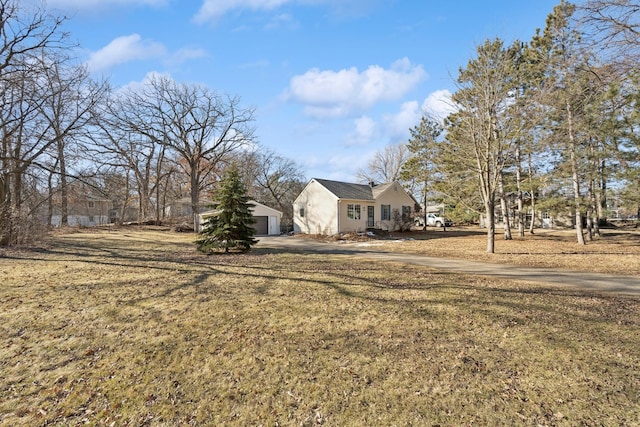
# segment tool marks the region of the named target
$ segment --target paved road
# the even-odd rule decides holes
[[[635,295],[640,295],[640,278],[633,276],[628,276],[593,273],[587,273],[541,268],[518,267],[456,259],[448,259],[401,253],[377,251],[374,246],[367,246],[356,243],[327,243],[301,238],[279,236],[275,237],[269,237],[260,237],[257,247],[270,248],[285,251],[342,254],[371,259],[402,262],[430,267],[438,269],[517,280],[521,280],[560,285],[581,289]]]

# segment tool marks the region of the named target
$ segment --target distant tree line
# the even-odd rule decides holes
[[[487,231],[487,252],[494,252],[496,213],[502,218],[505,239],[512,239],[512,227],[521,237],[525,235],[527,214],[531,219],[528,226],[532,233],[536,213],[542,210],[556,214],[571,212],[578,244],[582,244],[600,234],[599,226],[607,221],[614,198],[628,212],[640,214],[640,8],[635,0],[588,0],[579,5],[561,1],[547,18],[546,25],[527,42],[516,41],[507,46],[501,39],[488,40],[477,47],[476,55],[458,72],[457,89],[451,99],[453,111],[443,122],[427,115],[412,129],[409,141],[401,147],[388,147],[374,159],[360,179],[398,170],[397,163],[402,162],[400,172],[383,178],[400,178],[426,204],[430,202],[446,203],[460,219],[472,212],[483,215]],[[386,160],[388,153],[395,153],[391,162]]]
[[[25,5],[18,0],[0,0],[0,130],[2,137],[0,152],[0,246],[16,244],[32,238],[51,223],[55,212],[62,226],[69,224],[70,202],[91,193],[95,197],[109,202],[111,220],[121,222],[132,217],[138,222],[166,220],[172,205],[187,199],[189,221],[195,223],[200,207],[214,199],[217,184],[226,169],[234,162],[240,165],[249,196],[259,202],[283,211],[285,225],[289,222],[292,199],[304,184],[305,177],[297,163],[259,146],[254,134],[254,110],[241,105],[240,98],[215,91],[203,85],[180,83],[164,75],[153,76],[138,87],[114,88],[106,81],[97,81],[91,78],[86,68],[69,56],[72,46],[62,28],[63,19],[49,14],[45,8]]]

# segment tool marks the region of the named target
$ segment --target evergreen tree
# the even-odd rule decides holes
[[[589,168],[589,148],[588,144],[590,136],[589,106],[593,105],[599,95],[597,89],[599,82],[592,64],[594,60],[592,52],[584,49],[580,42],[582,36],[570,19],[575,10],[575,6],[562,0],[547,18],[545,30],[532,38],[530,54],[537,55],[539,61],[545,68],[544,93],[541,99],[546,109],[546,126],[553,131],[549,135],[549,147],[557,153],[552,177],[556,182],[560,180],[567,182],[567,196],[572,193],[577,243],[585,245],[583,218],[587,215],[588,203],[586,197],[589,186],[587,172]]]
[[[519,84],[516,69],[520,45],[518,41],[506,49],[501,39],[488,40],[477,48],[477,57],[469,61],[467,68],[461,68],[457,82],[458,90],[451,96],[458,109],[446,119],[446,139],[439,156],[443,173],[449,176],[468,176],[476,179],[484,207],[486,217],[487,237],[487,253],[495,253],[495,214],[496,202],[503,192],[503,174],[514,153],[518,122],[509,114],[513,91]]]
[[[244,252],[250,250],[251,246],[256,244],[258,240],[254,239],[255,231],[253,226],[255,222],[251,210],[252,205],[249,201],[246,188],[236,166],[234,164],[221,181],[217,197],[218,201],[208,206],[216,211],[205,222],[196,242],[198,249],[203,252],[210,252],[214,249],[224,248],[225,253],[228,253],[230,248],[237,248]]]
[[[433,119],[425,115],[421,119],[420,124],[410,129],[410,136],[407,147],[412,156],[402,165],[400,176],[403,180],[413,183],[412,188],[419,188],[420,196],[420,200],[424,208],[422,213],[423,219],[423,230],[426,230],[427,222],[427,210],[429,199],[429,193],[430,187],[434,187],[436,176],[434,161],[439,138],[442,132],[442,126]]]

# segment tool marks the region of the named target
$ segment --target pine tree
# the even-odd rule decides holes
[[[519,43],[515,42],[511,47],[505,47],[501,39],[488,40],[477,48],[477,57],[469,61],[467,68],[461,68],[458,80],[458,89],[452,96],[452,100],[458,108],[456,112],[447,117],[446,141],[439,156],[441,161],[446,163],[442,168],[447,174],[475,176],[485,210],[487,230],[487,253],[495,253],[495,213],[496,203],[502,195],[501,181],[503,177],[503,173],[514,153],[517,122],[508,114],[512,90],[518,86],[516,68]]]
[[[442,126],[434,119],[425,115],[421,119],[420,124],[410,129],[410,136],[407,147],[412,156],[403,165],[400,176],[404,181],[413,182],[419,188],[421,196],[420,198],[424,209],[422,213],[423,217],[423,230],[426,230],[427,222],[427,210],[429,199],[428,195],[430,187],[434,187],[436,176],[434,161],[437,148],[438,140],[442,132]]]
[[[258,240],[254,239],[255,230],[253,226],[255,222],[251,210],[252,205],[249,201],[246,187],[243,182],[235,164],[220,182],[220,186],[217,196],[217,202],[208,206],[216,211],[204,222],[203,227],[196,242],[197,246],[200,251],[208,253],[215,249],[224,249],[224,253],[228,253],[230,248],[236,248],[244,252],[250,250],[251,246],[256,244]]]

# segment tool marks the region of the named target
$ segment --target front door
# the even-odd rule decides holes
[[[373,228],[375,224],[374,221],[374,206],[368,206],[367,209],[367,227],[369,228]]]

